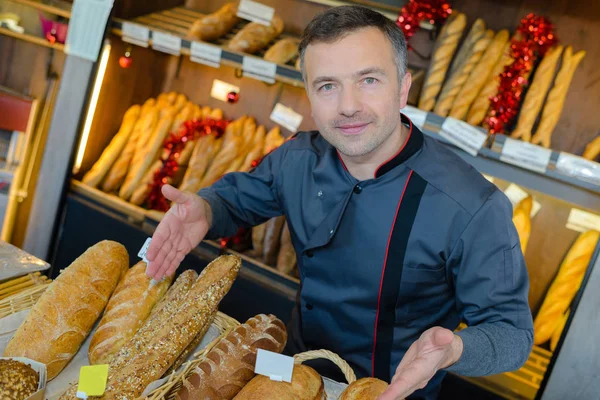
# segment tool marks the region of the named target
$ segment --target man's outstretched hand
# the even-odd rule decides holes
[[[423,333],[417,341],[412,344],[401,361],[387,390],[377,400],[400,400],[410,395],[417,390],[424,388],[437,372],[454,364],[462,354],[463,346],[461,338],[449,330],[441,327],[433,327]]]
[[[160,281],[164,276],[171,276],[188,253],[199,244],[208,231],[212,220],[210,209],[206,202],[195,194],[181,191],[169,185],[162,186],[162,192],[166,199],[172,201],[173,205],[167,212],[153,234],[151,243],[145,256],[149,262],[146,273],[150,277]]]

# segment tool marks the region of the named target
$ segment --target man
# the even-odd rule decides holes
[[[381,399],[435,398],[446,370],[465,375],[486,375],[517,369],[526,361],[532,346],[533,333],[531,313],[527,303],[528,277],[516,230],[511,220],[512,208],[505,195],[465,162],[431,138],[427,138],[398,111],[405,107],[412,79],[406,67],[406,44],[401,31],[383,15],[362,7],[346,6],[332,9],[316,17],[305,30],[300,49],[303,74],[317,132],[300,133],[265,158],[251,173],[231,173],[196,195],[165,186],[162,193],[175,203],[157,228],[147,255],[150,262],[147,273],[155,279],[173,273],[186,254],[203,239],[233,235],[239,226],[251,227],[285,213],[297,255],[302,287],[288,342],[300,350],[325,348],[334,351],[350,363],[359,377],[374,376],[392,383]],[[463,320],[469,327],[456,334],[452,332]]]

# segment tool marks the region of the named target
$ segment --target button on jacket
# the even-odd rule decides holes
[[[532,318],[528,303],[529,280],[516,229],[512,222],[512,206],[502,192],[462,159],[433,139],[426,137],[404,115],[401,120],[410,130],[408,140],[395,156],[379,167],[372,179],[358,181],[346,169],[336,150],[317,132],[302,132],[270,154],[251,173],[228,173],[211,187],[198,192],[212,208],[213,223],[208,239],[233,235],[239,226],[250,227],[285,213],[298,259],[301,287],[297,311],[297,331],[290,340],[300,341],[308,348],[332,350],[349,362],[359,377],[374,376],[389,382],[407,349],[428,327],[439,326],[454,330],[462,320],[469,326],[458,334],[465,344],[461,360],[446,370],[465,375],[486,375],[517,369],[526,361],[532,346],[533,336]],[[410,398],[434,399],[445,371],[440,371],[423,390]]]

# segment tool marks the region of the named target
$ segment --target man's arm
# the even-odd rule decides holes
[[[456,294],[456,302],[461,318],[469,326],[457,334],[463,341],[463,351],[460,359],[445,370],[466,376],[481,376],[495,374],[518,369],[526,362],[533,345],[533,325],[531,313],[528,303],[529,279],[517,232],[512,221],[512,206],[503,193],[498,190],[492,194],[474,216],[458,241],[448,261],[453,277]]]

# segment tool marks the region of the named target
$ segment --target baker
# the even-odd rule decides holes
[[[518,369],[526,362],[533,343],[532,317],[528,304],[528,276],[516,229],[512,222],[512,206],[504,194],[467,163],[433,139],[427,138],[400,110],[406,105],[412,77],[407,71],[407,47],[402,31],[391,21],[373,10],[356,6],[335,7],[315,18],[306,28],[299,48],[304,81],[317,131],[299,133],[261,161],[250,173],[231,173],[196,194],[182,192],[165,184],[163,195],[175,203],[158,225],[147,253],[149,275],[157,279],[172,274],[186,255],[203,240],[235,235],[238,227],[253,227],[281,214],[286,216],[297,256],[301,287],[290,331],[289,346],[298,350],[327,348],[348,361],[359,377],[373,376],[392,383],[381,399],[435,399],[446,370],[465,376],[480,376]],[[457,333],[453,333],[462,320],[469,327]]]

